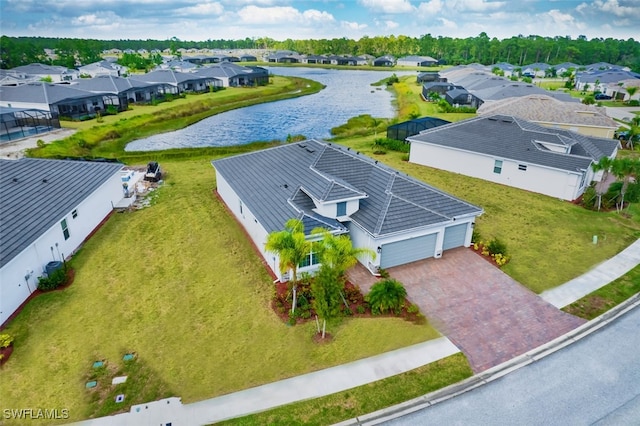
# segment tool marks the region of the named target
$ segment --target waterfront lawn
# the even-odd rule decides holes
[[[640,237],[640,208],[635,203],[623,215],[613,212],[594,212],[562,200],[449,172],[405,162],[406,154],[390,151],[383,155],[374,155],[373,136],[334,141],[350,147],[425,182],[483,208],[485,212],[477,221],[476,229],[485,241],[497,237],[506,243],[511,260],[502,269],[515,279],[537,293],[557,286],[585,272],[597,264],[613,256]],[[594,235],[598,235],[598,245],[593,245],[592,239]]]
[[[227,88],[218,92],[199,94],[190,94],[185,97],[155,105],[133,106],[131,110],[112,116],[102,117],[103,123],[98,123],[96,119],[83,122],[62,122],[66,126],[75,128],[79,131],[71,136],[40,148],[35,148],[28,151],[29,156],[46,158],[91,157],[120,158],[127,143],[156,134],[180,129],[215,114],[260,103],[270,102],[315,93],[324,88],[320,83],[304,78],[273,76],[269,85],[250,88]]]
[[[212,191],[215,186],[215,174],[209,156],[180,161],[163,161],[166,182],[155,194],[152,206],[139,211],[114,214],[71,260],[76,279],[69,288],[36,297],[3,331],[15,336],[15,350],[1,371],[0,392],[3,408],[39,407],[69,408],[72,422],[97,411],[91,392],[84,388],[93,361],[104,359],[110,364],[117,364],[126,352],[135,352],[144,366],[156,397],[179,395],[187,403],[212,397],[374,355],[438,337],[438,333],[428,325],[418,325],[396,318],[347,319],[330,329],[334,339],[330,344],[320,345],[313,343],[315,323],[289,327],[276,316],[269,305],[273,290],[272,280],[241,227],[231,216]],[[140,395],[127,395],[122,408],[126,410]]]

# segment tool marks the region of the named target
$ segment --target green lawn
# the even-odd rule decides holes
[[[4,331],[15,336],[15,352],[1,371],[0,390],[2,408],[41,407],[70,409],[71,420],[78,420],[98,410],[92,402],[93,396],[84,386],[94,360],[102,359],[115,366],[125,352],[135,351],[153,385],[145,395],[129,395],[125,406],[169,395],[180,396],[187,403],[343,363],[424,341],[439,336],[431,327],[393,318],[350,319],[333,329],[334,341],[328,345],[317,345],[312,342],[315,324],[288,327],[278,319],[269,306],[273,289],[270,278],[245,234],[213,193],[215,174],[208,158],[163,162],[168,177],[151,207],[131,213],[115,213],[70,262],[76,271],[75,283],[65,290],[36,297]]]

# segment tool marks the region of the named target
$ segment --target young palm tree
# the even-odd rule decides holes
[[[375,259],[376,253],[368,248],[354,248],[351,239],[346,235],[334,235],[325,229],[316,229],[311,233],[314,235],[321,235],[323,238],[315,243],[315,249],[318,253],[321,259],[321,263],[335,269],[339,277],[343,277],[347,270],[357,263],[357,258],[362,255],[369,255]]]
[[[609,172],[612,164],[612,160],[608,157],[602,157],[598,162],[592,164],[592,168],[594,172],[603,171],[602,181],[606,181]],[[601,186],[599,190],[596,192],[598,199],[597,203],[598,209],[596,210],[600,211],[601,205],[602,195],[606,192],[608,188]],[[595,187],[598,188],[598,186]]]
[[[291,313],[295,312],[297,301],[297,275],[298,265],[302,263],[309,254],[312,247],[312,243],[306,239],[304,232],[304,225],[299,219],[290,219],[285,224],[285,229],[281,231],[275,231],[269,234],[265,245],[265,249],[270,252],[275,253],[279,256],[279,267],[282,272],[292,270],[292,278],[291,282],[293,294],[292,308]]]

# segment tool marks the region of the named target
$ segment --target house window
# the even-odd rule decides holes
[[[585,186],[586,180],[586,173],[582,173],[581,178],[581,180],[579,188],[583,188]]]
[[[70,235],[69,229],[68,228],[66,219],[63,219],[61,222],[61,226],[64,237],[65,240],[69,239]]]
[[[521,164],[519,164],[518,167],[518,169],[522,171],[526,171],[527,169],[527,165]]]
[[[243,204],[241,200],[239,202],[239,210],[241,215],[243,215]]]
[[[320,263],[319,260],[318,254],[312,251],[306,256],[306,258],[297,266],[300,268],[308,267],[311,266],[316,265]]]
[[[345,202],[341,202],[337,203],[337,215],[338,217],[347,215],[346,214],[346,207],[347,203]]]
[[[494,173],[499,174],[501,174],[503,162],[502,160],[495,160],[494,167]]]
[[[72,212],[72,217],[73,219],[77,218],[78,214],[77,209],[74,209]]]

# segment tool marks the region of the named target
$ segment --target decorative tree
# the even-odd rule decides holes
[[[384,313],[387,311],[399,311],[407,295],[406,290],[400,282],[394,279],[386,279],[376,283],[372,286],[367,298],[373,313]]]
[[[331,267],[323,263],[311,284],[311,289],[313,296],[313,306],[316,313],[323,321],[322,330],[322,337],[324,340],[326,333],[326,321],[336,317],[340,315],[341,294],[341,290],[344,284],[336,269]]]
[[[339,278],[343,278],[346,271],[357,263],[357,257],[364,255],[368,255],[375,259],[376,253],[368,248],[354,248],[351,239],[346,234],[336,236],[325,229],[318,228],[313,230],[312,235],[321,235],[322,239],[314,243],[314,249],[319,254],[321,263],[335,270]]]
[[[275,231],[269,234],[265,245],[265,249],[270,252],[275,253],[279,256],[279,267],[282,273],[291,269],[292,273],[291,285],[293,294],[292,307],[291,312],[294,313],[297,301],[297,273],[298,267],[305,259],[311,251],[312,243],[306,239],[304,232],[304,224],[298,219],[290,219],[285,224],[285,229],[281,231]]]

